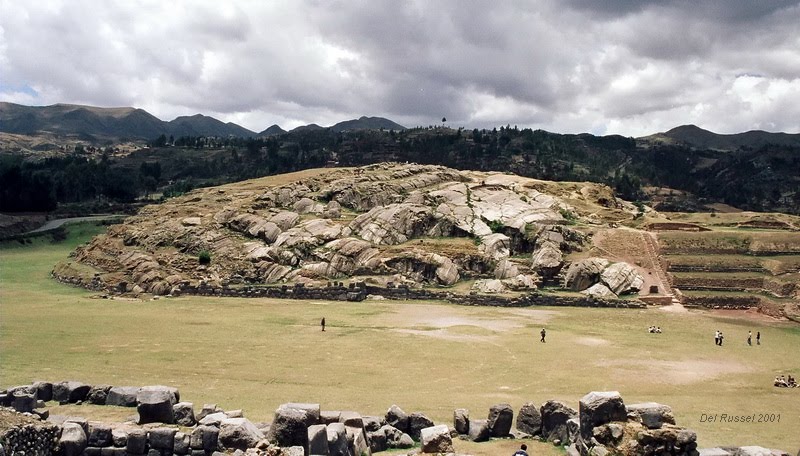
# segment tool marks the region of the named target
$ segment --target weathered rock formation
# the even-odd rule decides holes
[[[183,290],[252,284],[301,283],[311,286],[339,278],[356,276],[368,281],[450,286],[463,279],[494,279],[502,281],[502,287],[486,291],[534,290],[541,280],[553,280],[565,265],[564,254],[580,247],[587,237],[569,226],[575,219],[566,220],[562,214],[569,213],[580,219],[582,213],[564,199],[540,191],[548,185],[533,179],[493,172],[459,171],[443,167],[406,164],[379,164],[356,169],[322,170],[291,182],[269,178],[197,190],[157,205],[149,206],[76,250],[73,258],[56,266],[53,273],[57,278],[111,293],[180,294]],[[600,281],[615,294],[634,292],[642,281],[625,263],[581,264],[569,277],[567,287],[583,290]],[[571,192],[586,207],[601,207],[578,192]]]

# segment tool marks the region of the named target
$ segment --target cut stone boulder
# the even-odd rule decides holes
[[[454,410],[454,428],[458,434],[464,435],[468,434],[469,430],[469,410],[461,408]]]
[[[87,437],[83,427],[79,424],[71,422],[65,422],[62,427],[62,430],[59,442],[59,447],[63,456],[82,456],[87,446]]]
[[[316,424],[308,427],[308,447],[310,455],[329,455],[327,426],[323,424]]]
[[[607,260],[602,258],[589,258],[571,264],[567,270],[564,279],[564,286],[574,291],[581,291],[586,289],[598,282],[602,271],[611,263]]]
[[[419,441],[420,437],[421,430],[425,428],[434,426],[433,421],[423,414],[418,412],[416,412],[409,415],[408,433],[415,441]]]
[[[488,257],[497,260],[501,260],[510,256],[510,238],[504,234],[498,233],[493,233],[481,238],[481,243],[478,248],[479,252]]]
[[[85,400],[92,386],[80,382],[72,381],[64,381],[53,385],[53,400],[62,403],[74,403]]]
[[[521,406],[517,416],[516,427],[519,431],[532,436],[536,436],[541,434],[542,423],[542,419],[539,406],[532,402],[527,402]]]
[[[506,291],[506,287],[502,281],[497,279],[479,279],[474,282],[471,288],[472,291],[483,293],[491,294],[502,293]]]
[[[488,441],[491,436],[491,431],[488,425],[488,420],[470,420],[469,425],[468,440],[475,442],[481,442]]]
[[[268,434],[268,440],[276,444],[281,447],[288,447],[298,445],[305,448],[308,443],[308,415],[306,411],[292,408],[279,407],[276,412]]]
[[[543,404],[540,411],[542,422],[542,436],[545,440],[550,441],[559,440],[563,443],[567,442],[568,438],[567,421],[578,416],[577,411],[560,401],[550,400]]]
[[[194,413],[193,404],[189,402],[179,402],[173,406],[173,412],[175,423],[182,426],[190,427],[195,425],[196,421]]]
[[[603,270],[600,275],[600,281],[606,285],[609,289],[617,295],[635,293],[640,290],[644,282],[642,276],[638,274],[632,266],[624,262],[618,262],[610,265]]]
[[[601,425],[612,422],[623,422],[627,421],[627,410],[619,393],[615,391],[608,392],[591,392],[585,395],[579,402],[580,419],[580,431],[583,439],[588,440],[592,438],[594,428]]]
[[[243,450],[253,447],[264,437],[260,430],[251,422],[245,418],[227,418],[220,423],[219,442],[224,448],[231,449],[238,449]]]
[[[162,423],[169,424],[174,423],[174,417],[173,408],[175,396],[165,388],[141,388],[137,394],[137,411],[139,415],[138,424],[155,423]]]
[[[452,440],[448,427],[445,425],[439,425],[421,429],[421,451],[424,453],[437,454],[450,453],[454,452]]]
[[[348,444],[346,430],[344,424],[339,422],[326,425],[327,443],[328,452],[330,456],[347,456],[348,452]]]
[[[672,410],[669,406],[653,402],[647,403],[631,404],[626,406],[628,413],[633,413],[640,417],[643,425],[650,429],[658,429],[664,424],[676,424]]]
[[[496,404],[490,408],[487,420],[492,437],[506,437],[509,435],[513,422],[513,408],[508,404]]]
[[[617,298],[617,295],[603,283],[597,283],[584,290],[580,292],[582,293],[596,298],[605,299],[612,299]]]

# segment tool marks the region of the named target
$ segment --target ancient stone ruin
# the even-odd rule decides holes
[[[616,200],[608,187],[586,183],[568,199],[548,193],[543,181],[495,172],[460,171],[439,166],[387,163],[355,169],[334,169],[288,183],[273,184],[268,178],[197,190],[157,205],[149,206],[75,251],[74,258],[55,267],[53,274],[57,279],[108,293],[179,295],[206,289],[239,289],[244,287],[287,284],[318,288],[347,277],[379,288],[394,285],[447,287],[464,280],[472,280],[474,293],[531,292],[544,284],[559,285],[603,299],[638,292],[642,285],[642,269],[624,262],[595,257],[566,269],[565,255],[588,246],[586,235],[570,226],[575,218],[599,225],[598,212],[622,219],[637,211],[632,204]],[[200,252],[210,256],[210,264],[199,262]]]
[[[421,412],[407,413],[397,405],[391,405],[383,416],[365,416],[353,411],[331,411],[322,409],[318,403],[285,403],[276,410],[271,423],[253,423],[239,410],[224,411],[214,404],[205,404],[198,413],[191,402],[182,402],[178,389],[165,386],[130,387],[126,386],[92,385],[71,381],[52,383],[41,381],[0,391],[0,456],[221,456],[225,454],[260,456],[361,456],[392,449],[410,449],[410,454],[454,454],[453,438],[482,442],[495,438],[538,439],[562,446],[572,456],[606,455],[767,456],[790,456],[785,452],[756,446],[697,449],[695,432],[677,425],[670,407],[655,403],[625,405],[618,392],[591,392],[580,399],[578,411],[561,402],[552,400],[538,406],[532,402],[525,403],[516,414],[510,404],[495,404],[485,413],[473,417],[467,409],[455,409],[452,424],[436,424]],[[85,403],[136,408],[136,418],[123,423],[103,423],[72,416],[51,416],[45,406],[50,400],[62,403]]]

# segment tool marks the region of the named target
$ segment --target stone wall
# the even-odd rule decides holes
[[[20,413],[0,408],[0,454],[7,456],[210,456],[223,452],[253,456],[298,456],[303,455],[362,456],[391,449],[410,449],[419,444],[423,454],[453,453],[452,438],[456,436],[475,442],[507,437],[526,439],[538,438],[563,446],[569,456],[584,456],[601,454],[698,456],[710,450],[697,450],[695,432],[677,425],[671,407],[653,402],[625,405],[618,392],[591,392],[580,399],[578,411],[559,401],[549,400],[540,405],[533,402],[524,403],[517,412],[508,404],[495,404],[486,412],[474,414],[464,408],[454,409],[452,427],[435,423],[420,412],[408,413],[393,404],[383,416],[366,416],[357,412],[325,410],[317,403],[286,403],[277,408],[272,423],[254,423],[245,418],[242,410],[226,411],[207,403],[197,414],[191,402],[180,402],[178,389],[163,386],[143,387],[115,387],[70,381],[57,383],[37,382],[0,392],[0,403],[7,403],[17,390],[33,395],[37,402],[44,399],[137,407],[139,422],[105,423],[74,417],[48,417],[39,402],[36,413]],[[732,456],[743,454],[740,448],[714,448],[713,455]],[[171,410],[161,421],[151,421],[159,403]],[[755,447],[762,451],[758,454],[789,456],[786,452]],[[137,398],[132,402],[125,395],[132,395]]]
[[[206,285],[192,285],[187,282],[180,285],[180,295],[232,297],[348,301],[364,301],[369,295],[398,300],[441,300],[462,305],[508,307],[550,306],[599,307],[624,308],[642,308],[646,305],[640,300],[604,299],[587,296],[573,296],[555,295],[535,292],[519,296],[492,295],[471,293],[464,295],[447,291],[408,287],[404,285],[381,287],[370,285],[363,282],[329,282],[327,286],[320,287],[306,286],[301,283],[295,285],[218,287]],[[59,275],[54,272],[53,277],[59,281],[99,291],[95,281],[87,282],[79,278]]]
[[[737,291],[754,290],[758,291],[764,288],[764,278],[735,278],[713,277],[684,277],[678,276],[674,278],[675,286],[683,290],[704,290],[727,291]]]
[[[684,307],[698,307],[714,309],[744,310],[759,307],[761,299],[755,296],[692,296],[684,295],[683,300]]]

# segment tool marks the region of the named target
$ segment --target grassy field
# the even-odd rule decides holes
[[[619,390],[626,403],[654,401],[672,405],[679,423],[698,431],[701,446],[757,444],[796,452],[800,445],[800,389],[775,389],[771,382],[778,373],[800,376],[800,326],[735,314],[675,313],[657,309],[636,310],[557,308],[498,309],[469,307],[430,302],[365,301],[360,303],[183,297],[150,301],[97,299],[89,292],[49,280],[51,266],[101,227],[76,225],[67,241],[53,246],[44,239],[26,247],[15,244],[0,246],[0,385],[9,386],[39,379],[54,381],[66,379],[118,385],[166,384],[179,387],[183,398],[196,404],[215,403],[227,409],[243,408],[248,418],[268,421],[279,404],[290,401],[319,402],[326,410],[347,409],[380,416],[394,403],[409,412],[422,411],[438,422],[451,423],[453,408],[468,408],[474,417],[483,418],[492,404],[506,402],[517,408],[527,401],[563,400],[577,408],[578,399],[591,390]],[[745,415],[764,413],[780,414],[779,424],[701,422],[701,415]],[[459,449],[476,455],[511,454],[518,443],[505,441],[479,445],[458,442]],[[127,409],[96,412],[86,406],[70,406],[69,413],[130,415]],[[762,346],[748,347],[745,342],[747,330],[762,332]],[[533,447],[534,454],[559,454],[555,448],[540,443]],[[718,328],[726,335],[725,347],[716,347],[711,339]],[[538,343],[539,328],[548,328],[548,343]],[[664,334],[648,334],[648,325],[660,325]],[[318,322],[325,315],[328,331],[320,332]]]

